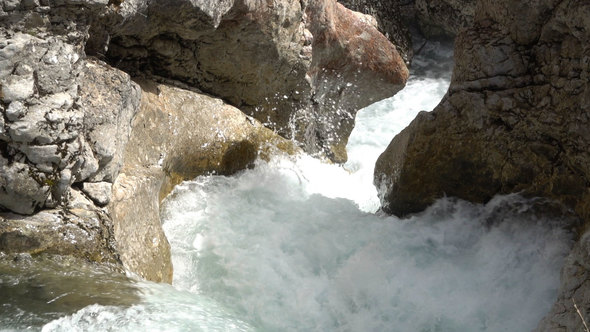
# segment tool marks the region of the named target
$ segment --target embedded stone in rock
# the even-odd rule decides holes
[[[45,202],[48,198],[50,193],[50,187],[53,183],[53,179],[46,177],[35,179],[31,176],[33,173],[28,165],[18,162],[13,162],[9,164],[7,160],[0,156],[0,168],[3,172],[0,172],[0,207],[21,214],[31,214],[40,208],[41,202]]]
[[[27,75],[11,75],[7,77],[0,81],[1,90],[0,95],[5,102],[9,102],[25,100],[31,97],[34,93],[34,78],[32,73]]]
[[[27,110],[27,109],[22,102],[18,101],[12,101],[8,106],[8,107],[5,112],[6,118],[10,121],[14,122],[25,115]]]
[[[110,201],[111,194],[112,184],[107,182],[98,182],[94,183],[88,182],[84,182],[82,185],[82,190],[96,205],[102,206],[107,205]]]

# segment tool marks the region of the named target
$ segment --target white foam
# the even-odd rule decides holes
[[[506,205],[527,206],[528,202],[517,196],[499,197],[484,206],[446,199],[439,201],[424,213],[406,220],[372,214],[379,204],[372,182],[373,164],[395,134],[408,124],[418,111],[432,109],[446,91],[450,75],[445,62],[418,57],[414,60],[430,78],[413,77],[405,89],[393,98],[359,112],[356,127],[349,141],[349,161],[344,167],[326,164],[307,156],[279,157],[232,177],[215,176],[203,177],[179,185],[167,200],[163,211],[164,227],[171,244],[175,274],[174,288],[145,283],[142,303],[128,308],[91,306],[47,325],[45,330],[182,330],[243,331],[524,331],[532,329],[554,301],[559,278],[559,269],[571,243],[568,233],[550,225],[552,220],[537,220],[516,209],[504,209]]]
[[[297,173],[301,171],[300,161],[281,160],[274,163],[261,165],[236,177],[206,177],[180,185],[165,211],[165,228],[174,249],[173,260],[176,271],[174,284],[178,288],[209,296],[261,330],[307,331],[529,331],[548,309],[554,299],[559,279],[559,267],[571,244],[567,233],[550,226],[547,220],[527,219],[509,209],[500,209],[504,204],[523,204],[523,199],[517,196],[501,197],[485,206],[447,200],[442,200],[422,215],[406,220],[380,216],[360,211],[354,201],[317,194]],[[488,226],[491,217],[504,221],[494,226]]]

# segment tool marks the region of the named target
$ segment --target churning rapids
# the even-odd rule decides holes
[[[572,241],[569,232],[549,226],[559,221],[539,218],[527,210],[534,202],[515,195],[497,197],[484,206],[443,198],[421,214],[402,220],[375,212],[380,204],[371,180],[375,160],[394,136],[422,110],[432,110],[447,90],[452,66],[452,51],[430,43],[414,61],[411,77],[406,88],[395,96],[359,112],[356,127],[348,144],[349,162],[343,166],[325,164],[308,156],[278,157],[232,177],[203,176],[179,185],[165,202],[162,213],[165,230],[171,244],[175,274],[173,286],[111,277],[106,272],[52,271],[46,264],[36,269],[25,263],[26,273],[16,267],[0,275],[1,306],[0,325],[6,330],[22,330],[29,326],[46,331],[412,331],[527,331],[533,329],[555,300],[561,267]],[[68,312],[67,300],[85,304]],[[50,290],[65,282],[72,282],[64,291]]]

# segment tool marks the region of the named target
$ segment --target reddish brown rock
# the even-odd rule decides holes
[[[313,36],[312,51],[312,64],[308,74],[311,78],[312,92],[312,125],[315,133],[316,147],[324,148],[332,160],[339,162],[346,161],[346,145],[348,137],[354,126],[354,119],[358,110],[386,97],[392,96],[404,86],[409,74],[404,62],[394,46],[379,32],[368,18],[358,14],[333,1],[312,1],[307,10],[309,21],[309,29]],[[304,132],[310,132],[308,127]]]

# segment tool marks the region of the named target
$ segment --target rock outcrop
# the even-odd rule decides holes
[[[113,194],[108,208],[114,223],[114,235],[122,261],[126,268],[147,279],[171,282],[172,268],[170,260],[170,247],[160,224],[159,203],[178,182],[206,174],[230,175],[252,166],[257,157],[268,159],[271,155],[282,152],[294,153],[298,150],[294,143],[279,136],[256,120],[220,100],[203,94],[142,80],[141,84],[143,92],[139,110],[133,121],[131,139],[125,150],[125,164],[113,185]],[[137,227],[138,220],[142,222],[142,227]]]
[[[35,1],[3,1],[0,5],[0,203],[0,247],[1,251],[73,255],[100,262],[122,264],[127,270],[153,281],[171,281],[172,273],[168,243],[160,225],[159,202],[177,182],[210,173],[229,175],[251,166],[256,158],[267,158],[277,151],[297,152],[296,142],[307,150],[341,162],[346,160],[345,146],[357,110],[381,98],[391,96],[404,85],[409,72],[395,48],[364,15],[350,11],[332,0],[288,1],[252,1],[240,0],[206,1],[81,0]],[[297,139],[293,142],[282,138],[255,118],[285,137]]]
[[[68,189],[73,183],[111,181],[123,162],[116,149],[124,145],[129,134],[129,123],[139,102],[139,91],[126,74],[113,70],[105,72],[101,67],[82,60],[84,55],[81,49],[57,37],[42,39],[23,33],[7,34],[0,56],[0,82],[2,86],[2,98],[3,122],[0,147],[3,153],[0,159],[0,206],[20,214],[30,214],[43,208],[52,208],[67,200]],[[93,83],[100,80],[104,83],[99,91],[88,91],[98,86]],[[104,139],[108,135],[111,139]]]
[[[586,221],[590,221],[590,135],[586,128],[590,117],[590,47],[590,3],[572,0],[527,2],[527,6],[511,1],[478,1],[474,25],[459,34],[456,40],[455,67],[449,92],[432,113],[421,113],[406,129],[396,136],[377,162],[375,172],[375,184],[379,188],[384,211],[403,216],[421,210],[443,195],[459,197],[473,202],[485,202],[497,194],[515,192],[554,199],[573,209]],[[590,302],[588,297],[575,298],[585,317],[590,315]],[[574,325],[562,325],[566,331],[582,330],[581,321],[576,321]],[[574,309],[569,300],[559,309],[573,315]],[[584,288],[577,291],[578,295],[588,293]]]
[[[408,27],[410,19],[414,17],[414,3],[411,1],[400,1],[402,0],[384,2],[377,0],[337,0],[347,8],[374,17],[377,27],[396,47],[399,53],[406,63],[410,63],[413,56],[412,41]]]
[[[356,111],[376,101],[394,94],[404,86],[408,72],[397,50],[364,16],[349,10],[332,0],[291,1],[283,0],[271,2],[237,0],[211,3],[182,0],[171,2],[130,0],[123,2],[114,14],[102,19],[105,33],[90,37],[97,50],[107,49],[106,56],[110,62],[130,73],[155,75],[180,81],[223,99],[257,119],[286,138],[295,138],[310,153],[322,153],[338,163],[346,160],[345,146],[353,125]]]
[[[421,30],[424,35],[431,37],[442,37],[449,36],[454,37],[462,30],[469,27],[473,22],[475,16],[477,0],[415,0],[415,14]]]

